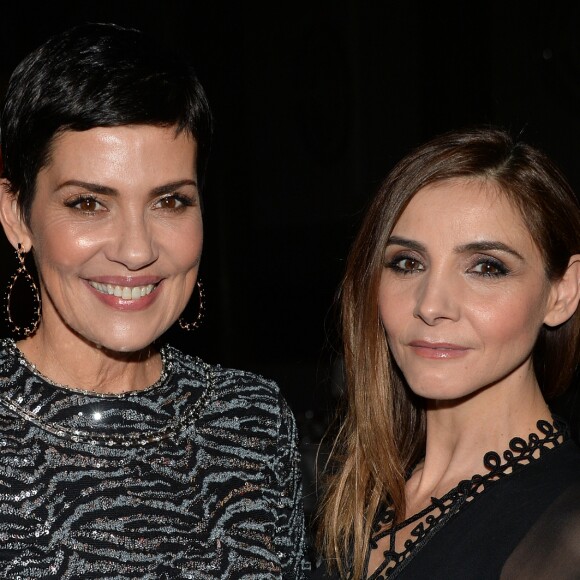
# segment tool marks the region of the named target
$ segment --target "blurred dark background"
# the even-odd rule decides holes
[[[84,21],[112,22],[137,27],[181,48],[190,57],[209,96],[217,125],[204,195],[206,238],[201,274],[206,284],[208,308],[204,327],[196,333],[170,331],[172,343],[211,362],[255,371],[277,380],[296,415],[302,436],[308,512],[313,511],[314,452],[336,403],[340,375],[333,304],[346,255],[365,205],[394,163],[412,147],[439,132],[480,123],[498,123],[547,151],[559,163],[576,189],[580,189],[580,111],[580,3],[572,0],[459,2],[362,2],[355,0],[272,2],[123,1],[86,0],[82,2],[2,3],[0,10],[0,95],[4,90],[11,70],[28,52],[54,33]],[[580,415],[575,389],[554,405],[570,419],[576,433]],[[5,285],[17,262],[4,239],[0,244],[0,284]]]

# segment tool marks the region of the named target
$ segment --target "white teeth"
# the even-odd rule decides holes
[[[112,295],[127,300],[136,300],[148,295],[152,292],[156,285],[152,284],[141,286],[136,286],[132,287],[98,283],[99,282],[89,281],[89,284],[98,291],[104,294]]]

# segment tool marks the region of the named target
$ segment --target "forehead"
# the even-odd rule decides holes
[[[123,174],[140,175],[171,172],[195,172],[196,158],[196,142],[187,131],[177,132],[175,127],[163,127],[151,125],[126,125],[111,127],[97,127],[82,131],[65,131],[55,137],[51,145],[46,164],[40,170],[38,176],[39,181],[48,174],[55,178],[65,178],[71,174],[75,177],[90,176],[102,179],[114,178],[119,179]]]
[[[94,152],[115,147],[154,147],[161,148],[172,147],[193,148],[193,154],[196,150],[196,141],[189,131],[178,131],[175,126],[139,125],[122,125],[109,127],[99,126],[82,131],[70,130],[61,131],[55,134],[50,143],[48,154],[48,164],[53,160],[54,156],[73,155],[81,156],[86,152]]]
[[[435,183],[421,189],[411,199],[394,226],[393,234],[411,236],[415,238],[430,238],[443,242],[465,243],[481,239],[492,239],[514,244],[535,246],[527,226],[519,210],[501,189],[492,182],[481,180],[455,179]]]

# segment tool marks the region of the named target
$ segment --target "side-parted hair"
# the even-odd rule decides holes
[[[477,180],[504,195],[517,209],[542,255],[547,279],[559,280],[566,272],[571,255],[580,254],[580,204],[563,175],[545,155],[531,146],[515,141],[505,131],[485,128],[449,133],[436,138],[418,148],[398,163],[383,183],[368,210],[349,256],[341,289],[341,313],[347,394],[346,413],[328,464],[327,488],[320,510],[318,543],[330,567],[336,566],[343,577],[360,578],[364,572],[364,562],[373,523],[380,505],[387,503],[394,507],[397,521],[402,521],[405,513],[405,477],[411,466],[424,455],[425,421],[423,405],[407,386],[389,351],[378,311],[378,292],[387,242],[397,221],[414,195],[428,185],[452,179]],[[548,399],[568,388],[580,356],[580,308],[568,321],[554,328],[543,325],[533,351],[534,370],[544,396]]]
[[[111,24],[85,24],[66,31],[51,38],[31,53],[17,66],[10,79],[0,120],[0,137],[2,176],[8,180],[25,220],[29,222],[37,175],[50,159],[51,147],[56,137],[66,131],[83,131],[96,127],[109,127],[138,124],[176,127],[176,133],[187,131],[196,141],[198,176],[201,185],[209,151],[212,128],[211,114],[205,94],[190,65],[181,55],[137,30],[124,28]]]

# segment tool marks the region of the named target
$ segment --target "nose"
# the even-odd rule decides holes
[[[131,271],[136,271],[144,268],[157,260],[158,256],[158,250],[152,226],[148,221],[145,215],[136,212],[120,216],[114,223],[114,230],[108,254],[108,259],[121,264]]]
[[[413,313],[414,317],[420,319],[430,326],[434,326],[445,320],[451,320],[456,321],[459,317],[460,306],[459,287],[459,281],[453,279],[447,273],[430,270],[423,275],[417,288],[416,303]]]

